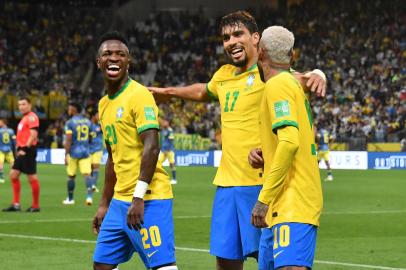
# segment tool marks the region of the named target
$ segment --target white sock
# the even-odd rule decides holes
[[[158,268],[157,270],[178,270],[178,267],[176,265],[172,265],[170,266],[166,266]]]

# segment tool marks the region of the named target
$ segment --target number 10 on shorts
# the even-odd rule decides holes
[[[278,227],[276,226],[274,227],[273,232],[274,239],[273,248],[274,250],[278,248],[279,246],[281,247],[285,247],[289,246],[290,242],[290,227],[287,225],[283,225],[279,227],[279,233],[278,231]]]

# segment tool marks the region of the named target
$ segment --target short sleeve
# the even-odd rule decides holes
[[[66,123],[64,127],[65,134],[72,134],[73,132],[70,124],[71,122],[70,121],[66,122]]]
[[[39,121],[38,117],[34,114],[32,112],[32,114],[28,116],[28,122],[27,120],[28,126],[31,129],[40,127],[39,126]]]
[[[289,83],[282,80],[275,81],[269,81],[266,86],[270,88],[266,93],[266,97],[269,111],[271,113],[272,125],[272,129],[275,134],[277,129],[286,126],[293,126],[299,129],[298,122],[297,111],[297,107],[295,97],[295,90],[294,86]]]
[[[169,133],[168,138],[169,140],[173,140],[174,138],[174,134],[172,129],[169,129]]]
[[[206,91],[209,96],[212,100],[218,100],[218,87],[219,81],[218,77],[220,76],[221,70],[220,68],[213,76],[211,80],[206,84]]]
[[[158,108],[152,95],[147,89],[142,89],[136,96],[134,100],[133,112],[138,134],[139,134],[148,129],[159,129],[158,116]]]

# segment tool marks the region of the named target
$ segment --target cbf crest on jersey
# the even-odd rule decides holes
[[[119,107],[117,110],[116,115],[116,121],[121,121],[121,119],[123,115],[124,109],[123,107]]]
[[[248,78],[246,83],[247,87],[250,87],[254,84],[255,76],[252,72],[251,74],[249,74]]]

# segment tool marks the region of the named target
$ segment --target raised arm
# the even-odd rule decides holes
[[[105,168],[105,181],[102,196],[98,208],[97,212],[93,220],[93,230],[96,235],[99,231],[101,224],[108,209],[109,205],[114,193],[114,188],[117,180],[116,175],[114,169],[114,164],[112,159],[111,148],[106,140],[106,147],[108,152],[108,156]]]
[[[131,206],[128,210],[127,215],[127,225],[131,228],[133,228],[137,230],[141,229],[143,223],[144,213],[144,202],[143,198],[153,177],[155,170],[159,154],[159,144],[158,129],[148,129],[139,134],[139,135],[144,146],[144,148],[141,160],[140,171],[139,177],[137,183],[135,187],[134,195]]]
[[[153,93],[155,99],[159,102],[166,102],[172,97],[180,98],[182,99],[196,101],[210,101],[210,98],[206,90],[206,83],[197,83],[182,87],[168,87],[166,88],[150,87],[147,88]]]

